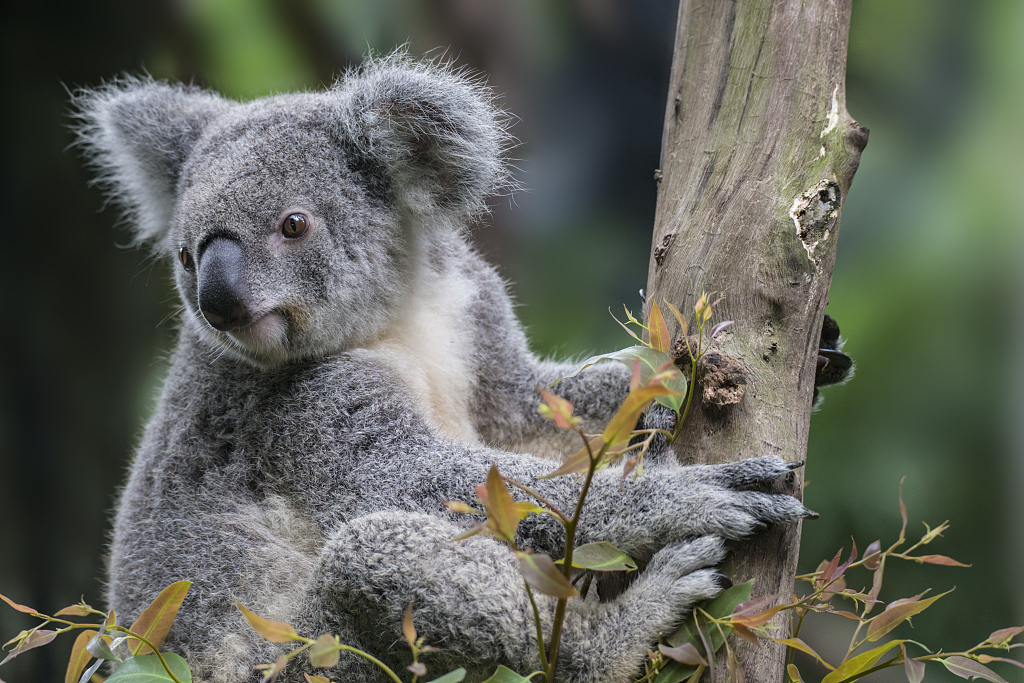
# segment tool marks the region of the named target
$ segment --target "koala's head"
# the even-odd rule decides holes
[[[408,293],[410,274],[435,237],[463,230],[471,218],[485,210],[485,198],[502,187],[507,178],[501,157],[508,138],[486,88],[447,68],[397,55],[371,61],[326,92],[284,95],[241,104],[197,88],[128,78],[78,96],[79,135],[104,187],[124,208],[138,240],[175,263],[177,287],[186,310],[185,324],[229,354],[263,367],[360,346],[386,331]]]

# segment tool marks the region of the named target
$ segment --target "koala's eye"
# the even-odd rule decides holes
[[[281,231],[284,237],[292,239],[300,237],[309,229],[310,219],[305,214],[299,213],[292,213],[286,216],[281,226]]]
[[[179,248],[178,257],[180,262],[186,271],[190,272],[194,272],[194,263],[188,250],[183,246]]]

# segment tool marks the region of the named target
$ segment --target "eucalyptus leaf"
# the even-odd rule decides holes
[[[113,675],[106,679],[107,683],[172,683],[173,679],[168,674],[156,654],[149,654],[126,659]],[[163,653],[163,657],[171,670],[181,683],[191,683],[192,679],[190,670],[184,659],[174,653]]]

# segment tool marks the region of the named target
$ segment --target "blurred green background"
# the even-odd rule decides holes
[[[67,129],[68,88],[96,84],[123,71],[197,82],[239,99],[326,84],[370,49],[385,52],[406,41],[417,56],[439,47],[457,62],[485,72],[517,121],[513,131],[523,143],[514,153],[524,191],[495,202],[493,216],[474,233],[480,247],[512,282],[537,351],[567,355],[612,349],[627,342],[605,310],[626,303],[635,310],[646,279],[664,105],[677,6],[672,0],[361,0],[97,0],[89,3],[41,0],[6,4],[2,26],[3,78],[1,198],[10,211],[4,235],[0,314],[0,593],[49,612],[85,597],[101,605],[104,546],[114,494],[156,395],[173,340],[175,299],[165,265],[123,248],[128,233],[111,229],[119,215],[90,184]],[[830,390],[812,422],[806,499],[823,517],[805,526],[801,568],[808,572],[854,537],[861,549],[877,538],[889,544],[900,530],[896,491],[903,475],[913,534],[949,518],[953,528],[928,549],[974,565],[969,569],[896,565],[889,569],[883,600],[958,588],[896,634],[949,650],[969,647],[997,628],[1024,624],[1021,563],[1024,558],[1024,265],[1024,170],[1024,3],[1014,0],[854,0],[849,57],[847,108],[872,134],[844,212],[829,312],[839,320],[859,369],[852,383]],[[61,680],[71,640],[23,656],[0,670],[7,682]],[[844,621],[834,618],[807,622],[803,636],[827,657],[837,659],[850,637]],[[30,622],[0,605],[0,639],[5,641]],[[868,677],[869,681],[904,680],[900,670]],[[928,680],[956,680],[930,665]],[[1018,669],[1001,668],[1008,681],[1023,680]],[[802,664],[810,681],[819,678],[812,665]]]

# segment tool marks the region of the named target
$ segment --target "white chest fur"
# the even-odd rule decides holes
[[[441,433],[447,437],[468,444],[479,444],[480,440],[469,413],[469,404],[474,384],[471,362],[472,350],[466,336],[466,320],[474,288],[473,283],[457,272],[438,273],[428,268],[422,268],[412,282],[410,299],[387,333],[371,347],[407,385],[424,417]]]

